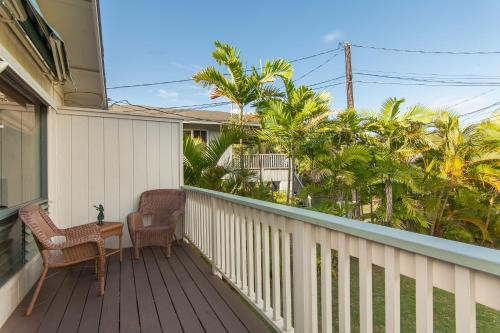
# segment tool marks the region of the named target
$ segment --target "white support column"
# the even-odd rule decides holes
[[[211,235],[212,243],[211,241],[212,265],[212,273],[215,275],[217,272],[217,262],[216,264],[217,256],[217,245],[218,247],[217,238],[217,201],[216,199],[212,197],[211,200]]]
[[[360,332],[365,333],[371,333],[373,330],[373,312],[372,289],[372,262],[371,243],[368,241],[362,238],[358,239],[359,253],[359,273],[360,295]]]
[[[400,264],[399,251],[391,246],[386,246],[384,247],[385,277],[385,325],[387,333],[400,333]]]
[[[280,221],[282,233],[282,244],[281,242],[282,250],[282,270],[283,292],[283,321],[284,319],[283,328],[285,331],[289,331],[292,327],[292,302],[291,293],[292,289],[291,278],[291,270],[290,241],[290,234],[289,229],[290,221],[282,217]]]
[[[339,332],[351,332],[350,300],[350,263],[349,240],[349,236],[342,233],[338,233],[338,287],[339,291],[338,295],[339,313]]]
[[[312,318],[314,312],[312,301],[313,296],[312,291],[313,287],[311,270],[312,244],[311,226],[303,222],[293,220],[293,280],[294,302],[294,313],[295,323],[294,332],[299,333],[313,333],[317,332],[317,317]],[[314,303],[314,307],[318,306]]]
[[[271,309],[271,299],[270,276],[270,250],[269,246],[270,242],[269,234],[270,230],[269,225],[269,221],[273,215],[262,212],[260,213],[262,224],[262,231],[263,253],[263,290],[264,310],[267,314]]]
[[[322,328],[321,333],[332,333],[332,269],[331,264],[332,260],[331,251],[331,236],[330,238],[331,231],[323,228],[321,231],[321,295],[322,323],[321,321]]]
[[[280,242],[279,223],[280,217],[274,215],[273,219],[271,235],[272,255],[272,293],[273,319],[276,321],[281,319],[281,295],[280,288],[281,284],[280,267]]]
[[[427,257],[420,255],[416,255],[415,259],[416,265],[416,333],[425,333],[433,331],[433,273],[432,262]]]
[[[476,312],[474,272],[467,268],[455,264],[455,272],[454,276],[455,286],[455,305],[456,333],[476,333]]]

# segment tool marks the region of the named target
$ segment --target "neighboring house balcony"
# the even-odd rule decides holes
[[[277,170],[288,169],[289,166],[288,159],[285,154],[245,154],[243,161],[245,169],[256,170],[262,169],[269,170]],[[232,162],[234,167],[238,168],[240,164],[240,157],[234,154]]]

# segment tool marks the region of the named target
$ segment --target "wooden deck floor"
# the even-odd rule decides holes
[[[102,297],[98,296],[98,286],[93,274],[93,268],[89,263],[72,269],[49,271],[49,277],[41,292],[35,309],[30,317],[24,317],[24,311],[31,296],[31,291],[1,329],[0,333],[64,332],[98,332],[109,333],[118,332],[129,333],[146,332],[267,332],[268,328],[243,300],[220,279],[210,274],[210,267],[195,253],[187,246],[174,246],[172,257],[167,259],[159,248],[145,248],[139,261],[131,260],[131,251],[125,248],[123,264],[114,255],[108,261],[106,285],[106,294]]]

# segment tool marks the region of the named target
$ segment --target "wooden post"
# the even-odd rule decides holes
[[[345,58],[345,74],[346,82],[347,102],[347,106],[350,110],[354,109],[353,88],[352,76],[351,57],[350,44],[346,41],[343,46],[344,46]]]

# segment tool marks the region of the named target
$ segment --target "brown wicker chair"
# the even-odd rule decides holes
[[[170,257],[171,243],[175,236],[175,232],[177,221],[183,218],[186,197],[184,191],[180,190],[166,189],[160,189],[147,191],[142,193],[140,198],[138,211],[128,215],[127,219],[130,236],[134,247],[134,258],[138,260],[140,248],[147,246],[163,246],[166,257]],[[143,216],[151,216],[151,226],[144,226]]]
[[[101,237],[99,227],[95,224],[88,224],[65,229],[58,229],[43,209],[37,205],[30,205],[21,209],[19,213],[20,218],[25,225],[31,230],[43,260],[43,270],[32,298],[26,312],[27,317],[31,314],[49,268],[53,268],[66,267],[90,260],[97,260],[97,277],[99,281],[100,295],[104,295],[105,253],[104,243]],[[53,241],[53,236],[64,236],[65,238],[62,243],[58,244]]]

